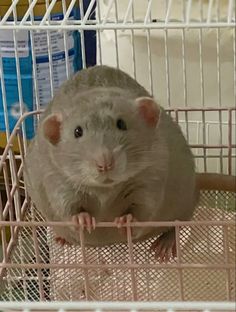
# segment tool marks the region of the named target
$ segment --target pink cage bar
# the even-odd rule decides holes
[[[199,186],[201,190],[201,197],[193,220],[186,222],[137,222],[127,225],[127,243],[97,248],[85,247],[82,229],[79,233],[82,246],[59,246],[54,242],[53,226],[69,226],[73,223],[53,222],[45,222],[31,201],[24,186],[23,171],[25,153],[27,152],[27,144],[21,135],[25,119],[33,114],[36,120],[40,112],[27,113],[20,119],[11,135],[0,161],[1,182],[0,215],[0,226],[2,253],[0,264],[0,298],[4,301],[20,300],[41,301],[69,300],[112,301],[235,301],[235,206],[236,202],[235,168],[235,115],[236,109],[232,108],[206,109],[177,109],[168,111],[180,125],[195,155],[197,168],[200,173],[212,173],[207,180],[199,174]],[[177,257],[166,264],[156,261],[150,247],[154,239],[136,243],[132,243],[131,227],[154,227],[167,225],[176,227]],[[115,227],[114,223],[102,222],[97,224],[98,227]],[[212,115],[214,115],[217,122],[212,122]]]

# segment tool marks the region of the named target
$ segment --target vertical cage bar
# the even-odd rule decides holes
[[[5,185],[5,187],[7,198],[7,202],[5,207],[6,207],[8,202],[8,211],[4,211],[6,216],[7,216],[7,212],[9,215],[9,219],[10,221],[14,221],[14,216],[13,211],[14,213],[13,203],[13,199],[12,197],[10,188],[9,183],[9,177],[6,163],[4,163],[3,166],[3,173]],[[12,237],[14,233],[14,226],[10,226],[11,234]]]
[[[79,230],[80,242],[80,248],[82,256],[82,262],[85,266],[87,264],[86,251],[84,239],[84,231],[80,226]],[[84,278],[85,282],[84,284],[85,288],[85,292],[86,300],[88,300],[90,299],[89,288],[89,284],[88,269],[86,268],[83,269],[84,273]]]
[[[200,75],[200,81],[201,99],[201,105],[204,109],[205,106],[204,81],[203,61],[202,51],[203,49],[203,41],[202,36],[203,38],[202,32],[202,28],[200,28],[199,31],[199,57]],[[203,22],[203,5],[201,0],[200,3],[200,21]]]
[[[187,4],[186,13],[186,24],[188,25],[190,21],[190,16],[192,4],[192,0],[188,0]]]
[[[168,24],[169,22],[170,13],[172,4],[172,0],[168,0],[168,2],[166,12],[165,20],[165,24]]]
[[[144,25],[146,25],[149,21],[150,23],[151,12],[151,8],[153,0],[148,0],[147,8],[145,17],[144,18]]]
[[[4,264],[7,258],[7,246],[6,231],[6,227],[4,226],[0,226],[1,241],[2,247],[3,257],[2,261]],[[4,208],[3,206],[1,192],[0,195],[0,220],[4,221],[5,218],[4,217],[3,212]],[[0,276],[1,274],[4,269],[0,269]]]
[[[200,29],[199,32],[199,57],[200,73],[200,82],[201,98],[201,106],[204,107],[205,107],[205,103],[204,88],[204,75],[203,71],[202,48],[202,29]]]
[[[18,141],[20,152],[21,156],[22,154],[21,159],[23,167],[23,169],[25,165],[24,164],[24,156],[22,156],[26,153],[25,152],[23,148],[23,145],[21,136],[19,134],[18,137]],[[26,187],[24,187],[25,198],[27,198],[27,196]],[[20,214],[21,216],[21,211]],[[20,218],[21,220],[21,217]]]
[[[175,120],[179,125],[179,114],[177,113],[179,113],[178,109],[175,109]]]
[[[37,75],[37,70],[36,57],[35,44],[34,37],[35,31],[31,30],[29,30],[31,44],[32,62],[33,72],[32,70],[33,75],[34,95],[34,109],[39,110],[40,108],[39,91]],[[34,13],[32,9],[30,12],[30,17],[32,25],[34,24]],[[39,115],[37,115],[36,118],[39,122]],[[34,129],[36,130],[36,125],[34,125]],[[30,5],[30,1],[32,0],[28,0]]]
[[[218,27],[216,30],[216,40],[217,60],[217,65],[216,63],[217,68],[217,72],[218,98],[218,107],[222,107],[221,90],[221,64],[220,45],[220,30]],[[219,144],[222,145],[223,143],[222,123],[222,113],[223,112],[219,111],[219,133],[220,135],[219,140]],[[219,153],[220,153],[219,157],[220,169],[220,173],[223,173],[223,150],[224,149],[220,148]],[[220,8],[219,10],[220,5],[219,0],[217,0],[217,21],[219,21],[220,17]]]
[[[168,42],[168,30],[166,29],[164,29],[164,36],[165,52],[165,62],[166,76],[167,92],[167,99],[168,107],[171,107],[170,98],[170,83],[169,66],[169,59]]]
[[[230,23],[232,18],[232,16],[233,8],[235,4],[233,4],[233,1],[235,0],[227,0],[229,1],[228,6],[227,22]]]
[[[228,226],[223,226],[223,232],[224,242],[223,240],[224,248],[224,256],[226,266],[230,261],[229,254],[229,243],[228,230]],[[227,293],[227,300],[230,301],[232,300],[231,295],[231,282],[230,269],[226,269],[227,281],[226,285]]]
[[[180,300],[183,301],[184,299],[184,290],[183,277],[183,273],[181,267],[180,267],[182,263],[181,256],[180,236],[180,226],[178,225],[175,226],[176,243],[176,247],[177,259],[176,259],[178,267],[179,286]]]
[[[233,56],[234,62],[233,60],[234,65],[233,63],[234,69],[234,107],[236,107],[236,28],[235,26],[233,33]],[[236,12],[235,14],[235,20],[236,18]],[[235,3],[235,7],[236,9],[236,5]]]
[[[14,199],[15,209],[16,216],[16,220],[20,220],[21,218],[21,205],[20,194],[19,183],[19,179],[20,175],[23,173],[20,174],[20,171],[22,171],[22,165],[19,166],[19,170],[17,170],[17,166],[15,156],[13,151],[12,154],[12,164],[11,164],[14,177],[12,177],[12,188],[15,187],[15,190],[13,195]],[[19,177],[18,176],[19,173]]]
[[[203,130],[203,154],[204,160],[203,158],[204,162],[204,172],[207,172],[207,155],[206,148],[207,150],[206,145],[206,127],[205,112],[206,111],[202,110],[202,114]]]
[[[207,23],[208,25],[211,21],[212,14],[212,10],[213,4],[215,0],[209,0],[208,6],[207,19]]]
[[[185,115],[185,121],[186,135],[187,142],[190,143],[189,130],[189,120],[188,115],[189,117],[188,112],[186,109],[184,113]]]
[[[49,73],[50,83],[51,95],[51,99],[54,95],[54,86],[53,79],[54,81],[53,68],[53,62],[52,53],[51,38],[51,34],[50,30],[46,30],[47,38],[48,52],[49,64],[48,62],[49,68]],[[50,19],[51,21],[50,15],[49,4],[49,0],[46,0],[46,10],[47,12],[44,17],[45,19],[47,15],[48,19],[49,18],[48,22],[50,25]],[[51,4],[52,6],[53,2],[53,0]],[[43,19],[42,22],[40,23],[43,23]]]
[[[131,29],[131,43],[132,59],[132,63],[133,69],[132,67],[133,72],[133,76],[135,80],[137,78],[136,71],[136,63],[135,46],[134,35],[134,31],[135,30]],[[132,3],[131,14],[131,23],[134,23],[134,7]]]
[[[18,245],[20,256],[20,260],[19,258],[20,263],[24,266],[19,270],[21,270],[21,279],[23,282],[22,289],[23,287],[24,296],[24,300],[28,300],[30,298],[28,298],[27,281],[27,269],[24,267],[25,262],[24,264],[25,255],[23,249],[22,237],[18,236],[17,241],[18,239]]]
[[[119,69],[120,68],[119,59],[118,42],[118,38],[117,31],[118,30],[114,29],[115,41],[116,61],[116,67]],[[118,21],[118,11],[117,0],[114,1],[115,7],[115,22],[117,25]]]
[[[98,29],[96,31],[96,37],[98,38],[97,45],[97,49],[99,52],[99,59],[97,61],[99,65],[102,65],[103,61],[102,63],[102,53],[101,36],[101,31],[102,30]],[[96,4],[97,11],[96,18],[99,25],[101,24],[101,20],[100,3],[102,2],[99,2],[97,3]]]
[[[186,54],[185,37],[185,29],[182,29],[182,60],[183,76],[183,81],[184,89],[183,87],[184,99],[184,106],[186,107],[188,106],[187,97],[187,89],[186,66]]]
[[[83,68],[86,68],[86,60],[85,43],[84,30],[82,30],[84,29],[80,30],[80,36],[81,48],[82,64]],[[81,22],[83,21],[84,17],[84,8],[83,1],[79,1],[80,8],[80,12]]]
[[[127,228],[126,226],[127,234],[127,239],[129,255],[130,263],[132,266],[134,263],[133,247],[132,236],[132,230],[130,226],[130,222],[127,222]],[[136,283],[135,272],[134,268],[130,268],[131,274],[132,293],[132,297],[133,301],[136,301],[137,299],[137,287]]]
[[[17,31],[13,30],[14,52],[16,64],[17,83],[18,95],[20,107],[20,112],[21,116],[22,116],[24,112],[23,99],[22,89],[21,78],[20,64],[18,50],[18,41],[16,36],[16,32]],[[23,132],[23,136],[24,144],[26,144],[26,134],[25,123],[23,120],[22,124]],[[13,10],[14,23],[16,26],[17,20],[17,16],[16,9],[15,6]]]
[[[232,173],[232,111],[233,110],[229,109],[228,114],[229,114],[228,125],[228,174],[231,175]]]
[[[197,122],[197,127],[196,136],[196,140],[197,144],[200,144],[200,136],[201,122]],[[196,165],[197,169],[199,167],[199,163],[201,163],[200,161],[200,157],[197,157],[196,160]],[[196,148],[195,151],[195,156],[199,156],[200,152],[199,154],[199,148]]]
[[[34,247],[35,252],[36,264],[40,264],[41,263],[40,258],[40,252],[38,244],[37,234],[36,227],[34,226],[32,226],[33,237]],[[39,290],[40,300],[43,301],[44,301],[45,298],[44,293],[43,280],[42,271],[39,267],[37,270],[38,281],[39,285]]]
[[[185,24],[186,20],[186,0],[181,0],[182,6],[182,22],[184,22]]]
[[[17,82],[18,96],[20,107],[20,113],[21,117],[23,115],[25,111],[23,97],[21,80],[21,76],[20,63],[18,51],[18,42],[16,34],[16,30],[13,30],[14,53],[15,56],[16,66]],[[16,169],[14,154],[11,148],[9,152],[10,162],[10,168],[12,180],[12,184],[16,183],[17,186],[18,184],[18,179]],[[15,211],[16,211],[17,218],[20,218],[20,208],[21,208],[19,203],[20,199],[19,190],[14,196]],[[21,128],[22,126],[23,142],[24,148],[26,149],[27,144],[26,127],[25,120],[23,120],[22,123]],[[13,10],[14,23],[16,26],[17,20],[17,16],[16,7],[14,7]]]
[[[150,29],[147,29],[147,34],[146,32],[147,38],[146,36],[147,40],[147,44],[148,58],[148,67],[149,71],[148,71],[150,91],[150,92],[153,97],[153,82],[152,65],[152,59],[151,48]]]
[[[70,76],[70,71],[69,58],[68,41],[68,33],[65,29],[63,32],[64,49],[65,53],[65,60],[66,70],[66,74],[67,80]],[[66,4],[65,0],[62,0],[62,6],[63,16],[65,19],[66,11]]]
[[[218,89],[219,87],[218,94],[218,104],[220,108],[221,106],[221,71],[220,60],[221,62],[220,55],[220,30],[218,27],[216,30],[217,41],[216,39],[217,56],[217,73]],[[217,0],[217,20],[218,23],[220,19],[220,6],[219,1],[221,0]]]
[[[10,133],[9,117],[7,103],[6,94],[5,79],[2,56],[0,52],[0,81],[2,97],[3,107],[4,116],[5,130],[6,138],[7,142],[9,141]]]
[[[222,113],[223,112],[219,111],[219,137],[220,135],[219,140],[219,145],[222,146],[223,142],[223,138],[222,121]],[[219,157],[220,169],[220,173],[223,174],[223,148],[221,147],[219,147],[219,154],[220,152]]]

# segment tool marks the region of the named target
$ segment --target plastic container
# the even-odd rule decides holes
[[[31,111],[44,106],[49,102],[52,96],[51,77],[54,92],[67,78],[66,65],[65,38],[63,32],[53,31],[48,32],[44,31],[34,31],[20,30],[14,33],[12,30],[5,30],[0,32],[0,60],[3,66],[4,89],[0,86],[0,146],[4,148],[6,141],[6,133],[5,116],[8,120],[10,133],[21,113],[20,100],[21,96],[24,111]],[[69,65],[69,74],[71,75],[82,68],[80,40],[80,35],[78,31],[67,31],[66,36]],[[39,0],[33,9],[34,20],[39,22],[46,11],[46,5],[45,0]],[[63,5],[61,0],[58,0],[54,6],[51,16],[51,20],[63,20]],[[20,0],[16,7],[17,20],[21,20],[29,6],[28,0]],[[33,117],[26,122],[26,135],[27,139],[31,139],[34,135],[34,128]],[[6,13],[12,3],[12,0],[6,0],[3,5],[0,2],[0,18]],[[21,91],[21,95],[19,92],[19,81],[17,73],[17,68],[14,35],[17,42],[17,52],[19,60]],[[71,12],[70,19],[78,19],[80,15],[78,4]],[[3,101],[3,92],[6,96],[7,114],[4,112]],[[34,95],[35,91],[34,76],[37,81],[37,102]],[[35,76],[34,73],[33,60],[35,60],[36,67]],[[50,64],[49,51],[49,45],[50,47],[52,61]],[[70,0],[66,0],[65,2],[67,9],[70,3]],[[50,65],[51,63],[52,75],[50,78]],[[8,20],[14,20],[12,15]]]

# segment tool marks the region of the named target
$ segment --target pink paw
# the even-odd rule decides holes
[[[72,220],[75,224],[76,228],[80,229],[79,228],[81,227],[83,231],[85,227],[89,233],[91,233],[92,229],[94,230],[96,226],[96,222],[94,217],[91,217],[89,213],[85,212],[82,212],[72,217]]]
[[[155,252],[155,257],[157,260],[158,258],[160,263],[165,262],[165,263],[169,262],[171,258],[175,258],[177,256],[176,249],[176,245],[175,230],[171,230],[171,231],[164,233],[156,239],[156,241],[152,244],[151,249],[152,250]]]
[[[118,229],[120,230],[121,234],[122,234],[126,235],[126,228],[122,226],[131,222],[136,221],[132,214],[127,214],[125,215],[124,215],[120,217],[115,218],[115,220],[114,221]]]
[[[56,237],[55,239],[56,243],[60,244],[61,246],[68,245],[72,245],[70,243],[65,240],[65,239],[60,237]]]

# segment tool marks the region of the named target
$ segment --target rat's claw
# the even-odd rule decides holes
[[[94,217],[91,217],[89,213],[85,212],[84,212],[79,213],[79,214],[72,217],[72,221],[75,223],[77,228],[82,228],[83,231],[86,226],[88,233],[91,233],[92,229],[94,230],[96,226],[96,222]]]
[[[165,263],[169,262],[172,257],[174,258],[177,256],[176,251],[176,245],[175,232],[176,231],[172,230],[171,231],[164,233],[160,236],[157,239],[152,245],[151,248],[155,253],[155,257],[157,260],[158,258],[160,263],[165,262]]]
[[[124,215],[120,217],[115,218],[115,220],[114,221],[118,228],[121,228],[125,223],[129,223],[133,221],[134,220],[132,214],[127,214],[125,215]]]
[[[121,234],[125,235],[126,233],[126,228],[122,227],[123,225],[128,224],[131,222],[136,221],[136,220],[133,216],[132,214],[128,214],[124,215],[120,217],[115,218],[114,222],[119,230]],[[131,231],[132,233],[132,230]]]

